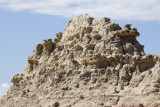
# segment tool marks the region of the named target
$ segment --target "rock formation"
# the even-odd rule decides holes
[[[139,44],[139,42],[135,39],[140,35],[136,28],[131,28],[131,24],[126,24],[122,29],[118,24],[110,22],[110,19],[105,17],[99,19],[95,19],[87,15],[81,15],[70,20],[63,33],[61,32],[56,33],[56,37],[52,43],[52,39],[44,40],[42,44],[38,44],[35,49],[33,55],[28,58],[28,63],[24,71],[24,73],[13,76],[11,80],[14,84],[7,93],[0,101],[0,106],[3,107],[76,107],[160,107],[160,57],[155,55],[148,55],[144,53],[144,46]]]

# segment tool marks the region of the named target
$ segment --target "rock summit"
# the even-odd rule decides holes
[[[160,57],[155,55],[149,55],[144,53],[144,46],[137,41],[137,37],[140,35],[137,29],[131,26],[131,24],[126,24],[122,29],[118,24],[111,22],[109,18],[104,17],[99,19],[95,19],[86,14],[75,17],[69,21],[63,33],[58,31],[56,34],[56,38],[52,41],[53,39],[43,40],[42,44],[37,44],[35,49],[33,55],[28,58],[28,63],[23,73],[17,74],[10,79],[14,84],[7,93],[0,101],[0,107],[160,107]]]

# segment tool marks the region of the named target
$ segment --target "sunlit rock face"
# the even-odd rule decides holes
[[[124,28],[120,27],[117,23],[110,22],[110,19],[105,17],[99,19],[95,19],[86,14],[78,16],[69,21],[63,33],[58,31],[56,34],[56,38],[53,39],[43,40],[42,44],[37,44],[35,49],[33,55],[28,58],[28,62],[23,73],[14,75],[11,80],[14,84],[7,93],[0,101],[0,106],[3,107],[76,107],[160,107],[160,57],[158,56],[145,54],[143,50],[144,46],[139,44],[136,38],[140,35],[137,29],[131,27],[131,24],[124,25]]]

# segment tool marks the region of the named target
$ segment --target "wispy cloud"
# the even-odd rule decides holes
[[[5,95],[7,91],[10,87],[10,85],[6,83],[4,83],[0,85],[0,98],[4,95]]]
[[[101,17],[105,16],[109,17],[113,19],[119,19],[142,20],[160,20],[160,1],[158,0],[0,0],[0,8],[5,10],[18,11],[29,10],[33,12],[38,13],[50,15],[58,15],[66,17],[70,17],[81,14],[87,13],[95,17]]]

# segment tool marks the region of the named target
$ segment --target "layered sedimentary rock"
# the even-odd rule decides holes
[[[160,57],[155,55],[149,55],[144,53],[144,46],[139,44],[136,38],[140,35],[136,28],[132,28],[130,24],[126,24],[122,29],[118,24],[110,22],[110,19],[105,17],[99,19],[95,19],[87,15],[81,15],[70,20],[63,33],[61,32],[56,33],[56,37],[53,42],[52,39],[44,40],[42,44],[38,44],[35,49],[33,55],[28,58],[28,63],[25,69],[24,73],[13,76],[11,80],[14,84],[7,93],[0,101],[0,106],[9,107],[83,107],[160,107]]]

